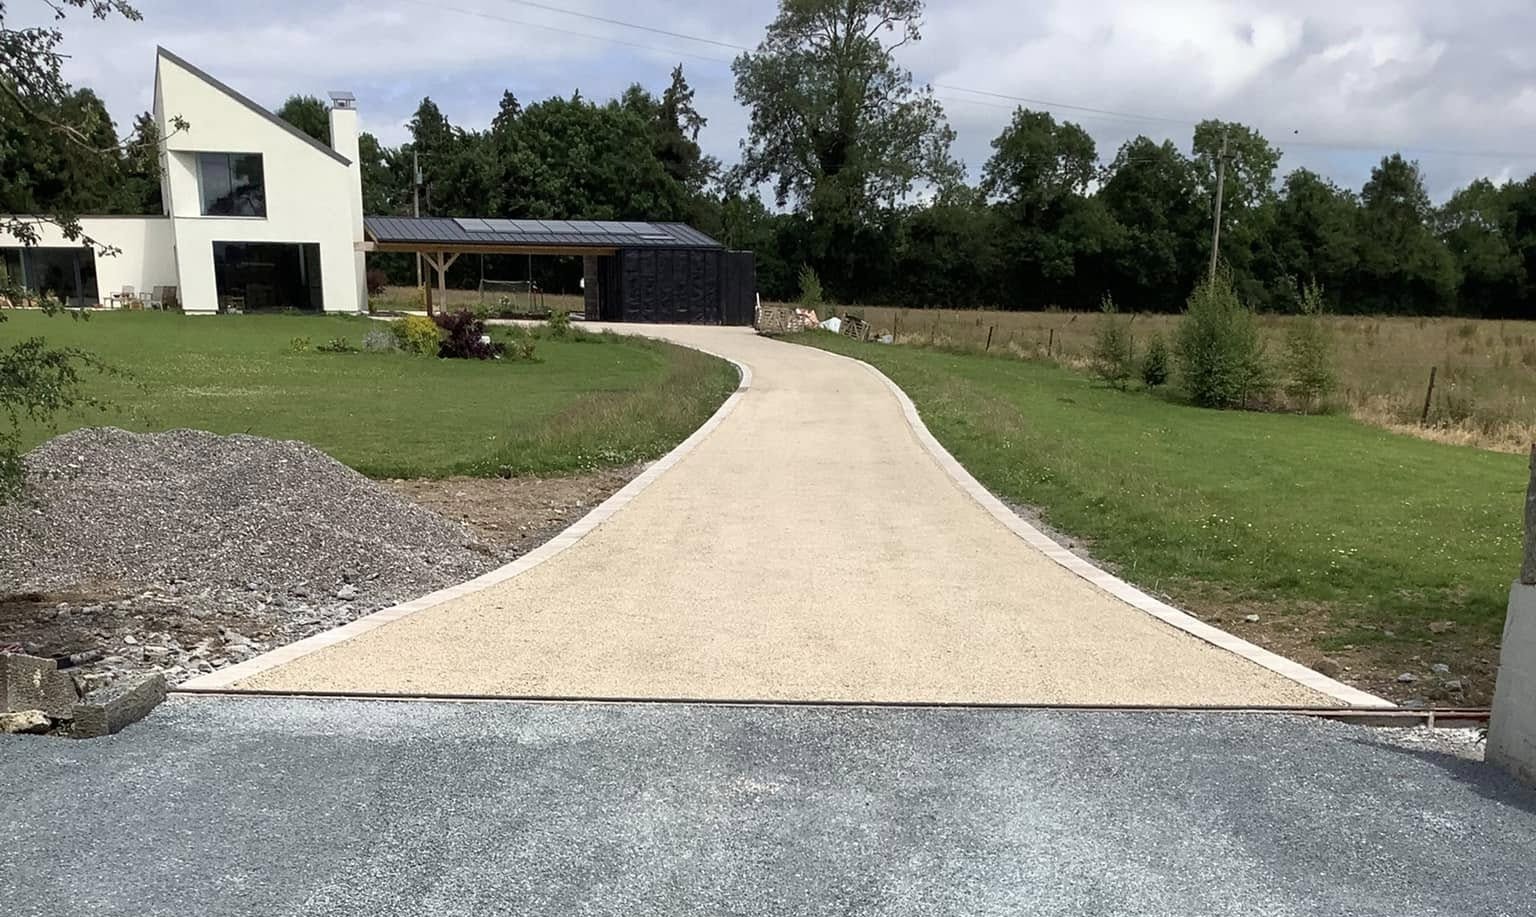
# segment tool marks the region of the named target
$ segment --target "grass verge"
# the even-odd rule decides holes
[[[1323,321],[1336,334],[1338,389],[1327,406],[1364,422],[1435,441],[1524,454],[1536,438],[1536,322],[1415,317],[1326,316]],[[1048,359],[1075,370],[1088,367],[1099,319],[1096,314],[1054,311],[927,310],[880,307],[832,307],[826,314],[843,311],[864,316],[878,333],[894,332],[897,343],[976,353],[1004,354],[1025,359]],[[1137,314],[1127,317],[1138,355],[1155,333],[1170,341],[1181,315]],[[1294,316],[1263,314],[1257,319],[1273,359]],[[1438,371],[1426,418],[1424,412],[1430,368]]]
[[[863,343],[826,333],[806,333],[791,340],[867,360],[907,391],[935,436],[983,483],[1005,500],[1034,508],[1051,527],[1067,533],[1123,577],[1247,638],[1380,694],[1439,703],[1486,703],[1491,695],[1508,589],[1519,567],[1525,459],[1397,435],[1341,417],[1210,411],[1144,393],[1116,391],[1054,364]],[[1416,676],[1411,684],[1395,680],[1404,671]]]
[[[174,314],[106,313],[79,322],[13,310],[0,333],[10,340],[42,335],[55,345],[74,345],[90,350],[127,376],[90,378],[89,389],[112,404],[108,412],[78,412],[59,418],[54,426],[30,425],[22,429],[26,448],[68,428],[107,424],[144,431],[184,427],[306,441],[373,478],[557,474],[644,461],[660,456],[698,427],[737,385],[736,369],[724,361],[670,344],[621,336],[574,333],[562,339],[539,336],[533,362],[444,360],[393,353],[297,353],[289,343],[300,336],[317,343],[340,337],[358,344],[378,323],[355,317],[264,315],[189,317]],[[491,333],[507,339],[527,332],[496,327]]]

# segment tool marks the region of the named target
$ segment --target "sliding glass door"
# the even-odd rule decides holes
[[[213,252],[218,302],[220,311],[255,311],[293,309],[304,311],[319,311],[323,309],[323,300],[318,243],[218,242],[213,242]]]

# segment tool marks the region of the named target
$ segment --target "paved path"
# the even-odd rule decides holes
[[[752,386],[721,425],[637,498],[575,546],[515,579],[393,623],[245,680],[240,686],[270,689],[502,694],[548,696],[1039,702],[1043,703],[1256,705],[1337,703],[1325,696],[1155,620],[1065,570],[1014,535],[965,494],[920,444],[891,391],[864,366],[816,350],[761,338],[743,328],[673,328],[648,330],[736,359],[752,368]]]
[[[362,917],[796,915],[1201,915],[1382,915],[1530,915],[1536,795],[1481,764],[1378,745],[1367,730],[1292,718],[1218,715],[557,704],[438,704],[248,698],[175,700],[117,737],[83,742],[0,736],[0,880],[6,917],[121,915]]]

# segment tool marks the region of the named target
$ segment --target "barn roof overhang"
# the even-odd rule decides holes
[[[365,218],[365,250],[385,252],[445,252],[495,254],[610,255],[622,249],[675,249],[724,250],[724,245],[686,224],[625,221],[504,220],[500,219],[425,217],[389,217],[371,216]]]

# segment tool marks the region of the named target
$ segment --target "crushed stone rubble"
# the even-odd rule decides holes
[[[55,437],[26,455],[27,480],[21,499],[0,507],[0,642],[43,655],[99,652],[100,659],[70,669],[87,691],[128,673],[159,671],[173,684],[487,572],[510,559],[508,550],[479,540],[469,528],[412,502],[304,443],[188,430],[143,434],[112,428],[86,428]]]

